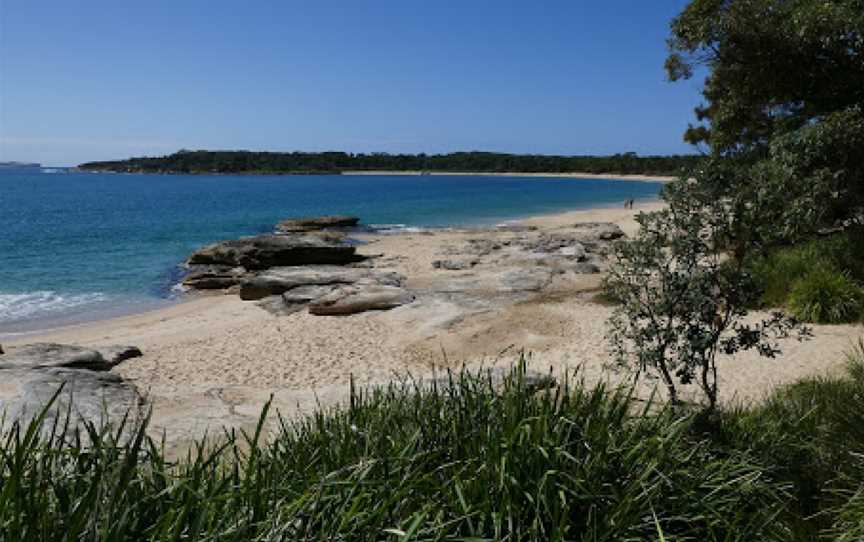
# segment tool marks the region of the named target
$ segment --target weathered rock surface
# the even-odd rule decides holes
[[[183,280],[183,284],[188,287],[201,290],[222,289],[227,289],[240,283],[248,277],[249,275],[245,269],[241,267],[233,267],[221,265],[196,265]]]
[[[141,351],[135,346],[114,346],[106,348],[102,352],[77,346],[48,343],[36,343],[19,347],[4,355],[0,360],[0,370],[15,369],[36,369],[55,368],[88,369],[94,371],[106,371],[125,360],[141,356]]]
[[[243,282],[240,287],[240,298],[246,300],[255,300],[274,295],[279,295],[302,286],[313,286],[348,284],[354,284],[360,282],[397,286],[401,285],[402,277],[396,273],[371,269],[333,266],[306,266],[302,267],[286,267],[272,268],[257,275]]]
[[[545,268],[530,268],[526,269],[520,269],[506,272],[501,275],[501,283],[504,289],[508,291],[524,291],[534,292],[539,291],[549,284],[552,278],[552,272]]]
[[[334,244],[314,235],[282,235],[268,234],[215,243],[204,247],[194,252],[188,260],[188,265],[216,265],[234,268],[241,267],[247,270],[260,270],[278,266],[294,266],[324,264],[342,265],[362,260],[364,258],[356,254],[356,247]]]
[[[620,226],[614,223],[600,222],[585,222],[583,223],[578,223],[573,226],[583,238],[609,241],[618,239],[624,237],[624,233]]]
[[[25,422],[42,411],[62,385],[62,390],[46,416],[49,421],[58,416],[62,418],[69,412],[72,416],[72,422],[87,421],[98,425],[108,420],[119,421],[125,414],[138,408],[143,401],[134,386],[108,371],[119,363],[142,354],[137,347],[125,346],[108,347],[99,351],[82,347],[49,343],[38,343],[14,348],[0,358],[0,411],[5,413],[7,422],[18,420]]]
[[[310,303],[309,312],[316,315],[348,315],[371,310],[389,310],[413,302],[416,297],[401,287],[381,285],[356,285],[336,287],[331,293]]]
[[[285,232],[289,233],[300,232],[304,232],[327,229],[353,228],[357,226],[359,222],[359,217],[340,215],[328,216],[287,219],[277,224],[276,229],[279,232]]]

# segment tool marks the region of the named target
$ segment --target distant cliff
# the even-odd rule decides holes
[[[343,171],[425,171],[442,172],[507,172],[566,173],[570,172],[608,174],[676,175],[681,169],[694,166],[702,158],[696,155],[642,156],[631,153],[602,156],[521,155],[486,152],[461,152],[434,155],[408,154],[324,152],[318,153],[294,152],[202,151],[182,151],[162,157],[144,157],[113,161],[91,162],[78,165],[80,170],[146,173],[250,173],[273,174],[322,173],[339,173]]]

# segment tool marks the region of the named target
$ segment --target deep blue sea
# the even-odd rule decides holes
[[[643,200],[657,197],[660,183],[527,177],[439,176],[310,176],[142,175],[79,173],[51,173],[35,170],[0,170],[0,335],[158,307],[178,297],[176,286],[183,274],[180,265],[192,250],[212,241],[271,231],[275,223],[287,217],[333,214],[357,214],[367,226],[393,229],[489,225],[528,216],[570,209],[623,205],[625,199]]]

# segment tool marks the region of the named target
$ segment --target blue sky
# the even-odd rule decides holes
[[[665,153],[693,152],[680,138],[699,100],[699,81],[668,84],[662,68],[669,20],[686,5],[686,0],[452,1],[362,1],[82,0],[0,0],[0,160],[33,160],[52,165],[73,165],[83,161],[169,153],[179,149],[330,150],[434,153],[467,150],[560,154]]]

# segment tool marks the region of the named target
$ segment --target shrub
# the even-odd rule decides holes
[[[763,307],[782,307],[787,305],[794,284],[817,267],[827,267],[848,272],[851,278],[858,281],[864,281],[864,241],[854,231],[812,240],[795,246],[775,248],[762,257],[755,258],[749,262],[750,270],[762,293],[758,304]]]
[[[819,266],[794,282],[790,292],[788,306],[794,316],[803,321],[830,324],[845,323],[860,320],[864,308],[864,290],[850,276],[848,272],[841,272],[826,266]]]

